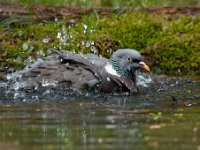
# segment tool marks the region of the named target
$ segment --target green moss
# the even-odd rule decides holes
[[[167,18],[157,15],[149,14],[146,12],[139,12],[131,13],[128,12],[123,14],[114,14],[103,16],[96,13],[88,15],[82,16],[82,20],[74,25],[65,24],[64,21],[60,22],[35,23],[23,25],[17,25],[12,27],[2,26],[0,28],[0,40],[2,52],[0,53],[6,52],[8,57],[11,61],[7,61],[7,66],[14,66],[18,64],[23,64],[24,60],[26,60],[28,56],[32,56],[33,58],[42,57],[36,53],[41,50],[47,55],[47,49],[51,47],[85,53],[92,52],[96,52],[106,57],[110,56],[111,52],[119,48],[133,48],[139,50],[141,53],[146,54],[154,58],[159,62],[156,67],[160,67],[166,74],[179,74],[180,72],[184,74],[190,74],[199,73],[200,55],[199,44],[200,36],[200,17],[191,18],[189,17],[183,17],[179,19],[168,20]],[[43,42],[46,37],[51,39],[47,42]],[[20,62],[12,60],[20,59]]]
[[[188,17],[184,17],[177,20],[175,20],[168,22],[164,26],[165,28],[163,32],[164,34],[158,42],[154,44],[154,45],[149,52],[150,54],[152,51],[152,55],[159,60],[160,64],[160,67],[167,73],[176,74],[179,72],[190,74],[199,73],[198,68],[199,70],[200,58],[200,51],[199,46],[200,48],[200,43],[198,42],[200,39],[200,18],[198,17],[194,19],[192,19]]]

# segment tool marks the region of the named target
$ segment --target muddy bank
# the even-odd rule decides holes
[[[63,6],[57,7],[53,6],[37,5],[31,5],[13,4],[9,4],[1,3],[0,8],[0,15],[1,21],[10,17],[17,16],[27,17],[28,16],[35,20],[42,20],[40,21],[49,20],[54,20],[56,16],[57,18],[62,19],[68,17],[73,17],[78,18],[85,14],[97,13],[100,15],[106,15],[114,13],[119,14],[127,12],[132,12],[145,11],[149,13],[163,15],[167,15],[169,18],[180,17],[180,15],[195,16],[199,14],[200,12],[200,7],[162,7],[158,8],[154,7],[144,8],[94,8],[81,7],[83,8],[77,7],[69,7]]]

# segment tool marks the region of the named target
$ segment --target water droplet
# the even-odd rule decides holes
[[[56,81],[51,81],[43,79],[42,82],[42,86],[45,87],[50,86],[54,86],[55,87],[56,86],[58,82]]]
[[[37,52],[37,56],[43,56],[44,58],[45,54],[43,51],[43,50],[41,50]]]
[[[28,42],[24,43],[22,47],[24,49],[22,50],[27,50],[29,48],[29,44],[27,43]]]
[[[97,50],[95,46],[91,46],[90,48],[93,53],[96,54],[97,54],[98,51]]]
[[[95,31],[92,29],[91,28],[90,33],[93,33]]]
[[[34,50],[34,46],[31,45],[29,49],[30,51]]]
[[[90,42],[88,41],[87,40],[86,45],[87,48],[90,47]]]
[[[18,33],[19,36],[22,36],[23,34],[22,30],[21,32],[20,30]]]
[[[49,43],[52,39],[50,37],[46,37],[41,41],[44,43]]]
[[[88,28],[89,27],[85,24],[83,24],[83,28],[84,28],[83,32],[86,33],[86,31]]]
[[[84,46],[85,45],[85,41],[81,41],[81,45]]]
[[[60,32],[57,33],[57,38],[60,39],[62,35],[62,33]]]
[[[110,82],[110,78],[108,77],[107,76],[107,81]]]
[[[24,63],[26,66],[27,67],[28,66],[35,61],[30,55],[24,62]]]

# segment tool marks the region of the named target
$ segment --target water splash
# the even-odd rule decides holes
[[[34,68],[44,62],[44,60],[39,58],[33,64],[34,58],[30,57],[25,68],[23,70],[12,73],[7,75],[8,84],[8,88],[7,95],[12,94],[14,100],[20,100],[24,102],[27,102],[28,100],[37,101],[42,99],[46,99],[50,98],[70,100],[74,99],[74,97],[94,97],[95,95],[90,94],[91,91],[75,91],[66,87],[64,87],[63,83],[62,85],[57,82],[58,81],[45,80],[44,79],[42,83],[37,83],[37,79],[33,80],[27,80],[23,81],[22,74],[30,70],[30,68]],[[147,94],[156,93],[163,93],[170,90],[179,88],[178,85],[179,85],[183,82],[177,78],[170,78],[166,76],[162,77],[163,76],[157,76],[152,74],[148,74],[140,72],[137,72],[137,86],[139,87],[139,91],[144,94],[143,90],[144,91],[152,91]],[[111,95],[115,97],[117,97],[123,95],[123,99],[131,94],[127,92],[127,93],[124,94],[120,93],[112,93]],[[58,55],[52,55],[45,58],[48,60],[59,60]],[[87,56],[83,54],[79,54],[86,59],[91,59],[91,63],[95,63],[96,61],[93,62],[93,57],[84,57]],[[109,97],[107,95],[103,94],[100,96],[105,95],[105,97]],[[77,80],[82,80],[81,78],[77,78]],[[30,88],[30,85],[34,85],[32,86]],[[108,81],[111,79],[107,79]],[[26,86],[29,85],[28,87]],[[87,94],[85,93],[88,92]]]
[[[41,58],[37,59],[33,64],[33,60],[32,57],[29,57],[25,62],[26,65],[23,70],[12,72],[14,73],[7,74],[6,78],[7,80],[7,84],[9,85],[8,92],[12,92],[13,96],[13,99],[24,99],[26,98],[26,94],[24,93],[27,93],[21,90],[25,88],[26,88],[27,84],[30,84],[30,81],[29,80],[25,81],[22,78],[23,73],[27,72],[31,69],[30,68],[38,67],[37,66],[44,62]],[[38,84],[33,84],[33,86],[36,90],[37,85]]]
[[[56,87],[58,83],[58,81],[54,81],[44,80],[43,78],[42,82],[42,86],[45,87],[52,86]]]
[[[25,68],[33,63],[35,60],[32,56],[30,56],[24,61],[24,65],[27,66]]]
[[[68,35],[66,30],[64,26],[63,26],[61,31],[60,31],[57,33],[57,37],[59,40],[61,44],[65,45],[69,45],[68,40]]]
[[[137,72],[136,74],[137,86],[148,87],[153,81],[151,77],[151,76],[148,75],[140,72]]]

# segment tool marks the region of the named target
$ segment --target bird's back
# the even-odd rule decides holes
[[[101,77],[100,73],[103,68],[107,62],[107,59],[93,54],[78,54],[67,51],[63,52],[52,50],[59,55],[59,59],[55,61],[48,61],[44,62],[33,68],[31,68],[27,71],[22,74],[22,80],[27,81],[26,87],[28,87],[36,84],[40,84],[43,86],[47,86],[52,84],[61,85],[65,86],[67,88],[76,89],[74,90],[87,89],[91,89],[95,87],[100,81]]]

